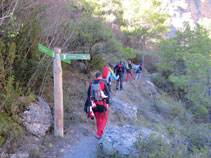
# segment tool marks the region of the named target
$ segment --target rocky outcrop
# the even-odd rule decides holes
[[[31,104],[26,112],[25,110],[24,113],[22,115],[23,120],[23,124],[27,131],[34,135],[35,135],[39,137],[44,136],[49,129],[52,123],[53,123],[53,119],[49,105],[41,98],[37,98],[40,100],[36,103],[31,103]]]
[[[122,126],[124,127],[117,126],[113,126],[115,127],[110,127],[105,130],[105,133],[99,142],[98,151],[99,149],[99,157],[105,157],[114,156],[114,155],[120,158],[130,157],[137,158],[139,157],[138,150],[136,144],[138,140],[143,140],[141,139],[147,140],[151,139],[152,134],[154,138],[164,138],[162,139],[166,142],[165,143],[169,144],[169,141],[164,135],[146,128],[139,128],[131,126]]]
[[[197,22],[198,22],[205,25],[208,21],[211,21],[211,1],[209,0],[170,0],[168,6],[168,13],[170,14],[171,18],[170,34],[169,32],[166,37],[170,37],[175,36],[176,31],[181,29],[182,25],[183,27],[184,22],[188,22],[192,28],[193,27],[194,27]]]
[[[116,98],[112,100],[113,109],[121,114],[121,115],[124,119],[126,121],[130,123],[135,123],[137,119],[137,106],[133,104],[130,104],[119,99]]]

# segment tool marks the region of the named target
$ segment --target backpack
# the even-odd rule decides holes
[[[128,70],[132,69],[132,65],[131,64],[127,64],[126,69]]]
[[[119,64],[117,68],[117,71],[120,72],[123,70],[123,65],[121,64]]]
[[[95,101],[102,101],[101,92],[101,88],[100,84],[102,80],[101,79],[98,83],[94,83],[94,81],[92,81],[92,84],[90,92],[91,94],[90,93],[90,98]]]
[[[108,68],[110,67],[105,67],[103,71],[103,77],[104,81],[106,81],[108,85],[110,77],[111,73],[110,69]]]

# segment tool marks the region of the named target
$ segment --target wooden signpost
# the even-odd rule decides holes
[[[63,111],[63,96],[62,77],[62,73],[61,60],[66,63],[70,64],[70,60],[90,60],[90,54],[62,54],[60,48],[54,48],[53,51],[46,47],[40,44],[38,46],[38,50],[54,58],[53,66],[54,82],[54,135],[57,136],[63,137],[64,136],[63,123],[64,112]]]

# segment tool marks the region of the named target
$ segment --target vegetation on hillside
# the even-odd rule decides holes
[[[65,52],[91,54],[91,62],[82,61],[85,68],[85,72],[89,75],[91,71],[98,69],[102,70],[107,63],[116,63],[120,58],[125,59],[132,59],[139,63],[156,67],[161,75],[153,79],[154,83],[169,94],[182,102],[183,107],[194,115],[190,119],[195,123],[194,128],[189,128],[191,122],[180,131],[187,132],[187,138],[191,135],[196,136],[200,126],[202,133],[202,138],[206,137],[206,131],[210,130],[211,102],[211,32],[201,26],[197,26],[193,31],[188,25],[184,25],[183,31],[178,31],[175,37],[164,39],[165,35],[169,30],[169,22],[170,18],[166,10],[167,0],[153,0],[142,1],[138,0],[78,0],[59,1],[43,0],[37,0],[36,2],[32,0],[3,0],[0,9],[0,123],[0,147],[5,147],[19,140],[24,131],[22,127],[20,115],[31,101],[35,101],[37,95],[42,96],[48,82],[52,82],[52,58],[45,55],[38,51],[38,42],[49,48],[59,47]],[[207,146],[202,145],[203,142],[192,140],[196,150],[203,153]],[[151,57],[155,62],[146,62],[144,56],[153,50],[157,50]],[[171,151],[164,148],[159,148],[163,153]],[[80,70],[73,68],[77,66],[72,64],[73,73]],[[71,68],[63,65],[65,70]],[[173,113],[178,110],[175,105]],[[156,149],[160,144],[155,144]],[[151,151],[151,149],[146,149],[146,151]]]

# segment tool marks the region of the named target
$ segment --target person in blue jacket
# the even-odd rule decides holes
[[[119,88],[119,83],[120,81],[120,90],[124,89],[123,88],[123,77],[125,69],[125,65],[124,65],[122,60],[120,60],[119,64],[116,64],[114,68],[114,72],[117,74],[115,75],[120,77],[119,78],[116,82],[116,90],[118,90]]]
[[[110,92],[112,95],[112,81],[113,79],[118,80],[119,76],[116,76],[111,67],[113,66],[109,63],[109,66],[106,66],[103,71],[103,78],[106,82],[108,86]]]

